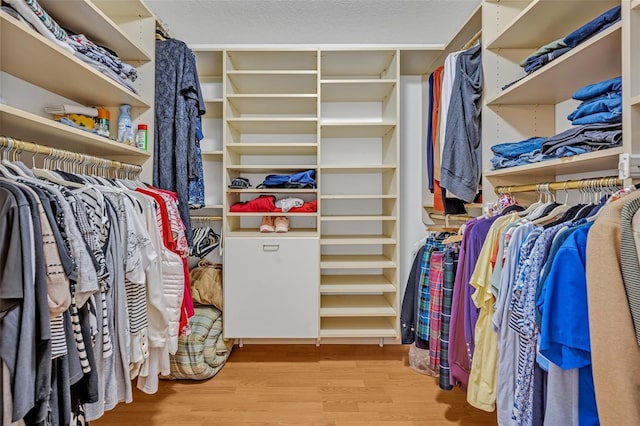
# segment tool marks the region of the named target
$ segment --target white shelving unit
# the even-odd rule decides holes
[[[191,210],[192,219],[196,219],[196,226],[211,226],[217,233],[222,233],[223,209],[223,199],[222,176],[225,153],[223,147],[223,107],[224,103],[222,82],[223,78],[223,52],[219,49],[200,48],[202,49],[192,49],[196,59],[196,66],[206,109],[206,113],[201,118],[202,122],[203,138],[200,142],[202,157],[205,188],[205,208]],[[219,262],[223,261],[216,250],[212,255],[212,261]],[[199,217],[208,218],[198,220]]]
[[[578,102],[569,99],[574,92],[585,85],[622,75],[625,82],[623,88],[628,84],[622,68],[624,52],[621,47],[625,32],[624,23],[618,23],[585,41],[562,56],[530,74],[502,91],[502,87],[525,75],[518,63],[539,47],[567,34],[621,2],[613,1],[566,1],[558,2],[542,0],[515,2],[484,1],[483,5],[483,38],[488,41],[483,45],[483,64],[485,79],[483,118],[483,193],[485,202],[495,196],[491,188],[500,185],[534,183],[554,181],[560,176],[599,172],[605,177],[617,173],[619,154],[631,151],[631,137],[623,137],[623,146],[590,153],[498,170],[491,170],[491,146],[499,143],[520,141],[534,136],[550,136],[570,128],[571,124],[565,117]]]
[[[307,202],[317,198],[317,189],[307,190],[285,189],[255,189],[267,174],[285,174],[318,168],[318,52],[314,50],[276,50],[272,51],[228,50],[224,52],[224,148],[225,152],[224,179],[224,208],[227,213],[234,203],[248,201],[260,195],[272,195],[278,199],[289,196],[300,197]],[[272,214],[226,213],[224,233],[232,237],[236,232],[244,233],[258,230],[261,216]],[[318,213],[280,214],[289,217],[291,230],[284,236],[295,236],[298,229],[318,229]],[[227,185],[236,177],[249,178],[253,188],[245,190],[227,189]]]
[[[0,133],[42,145],[142,165],[148,160],[153,150],[153,114],[155,71],[153,62],[155,17],[142,1],[116,2],[73,0],[62,2],[45,0],[38,2],[60,25],[85,35],[91,40],[112,49],[123,61],[137,68],[139,77],[133,85],[137,94],[112,80],[3,11],[0,11],[0,49],[2,56],[0,63],[0,83],[6,103],[0,106]],[[144,123],[148,125],[149,145],[146,151],[58,123],[43,111],[44,104],[54,99],[67,103],[76,103],[86,106],[101,106],[110,110],[113,136],[120,103],[131,104],[133,124]],[[150,170],[144,169],[143,178],[150,174]]]
[[[398,115],[399,96],[399,50],[373,50],[369,51],[321,51],[320,106],[320,165],[322,209],[320,217],[321,227],[320,337],[396,337],[398,332],[397,318],[399,311],[399,277],[397,260],[399,239],[398,219],[399,143]]]

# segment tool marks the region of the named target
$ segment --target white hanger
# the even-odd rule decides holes
[[[35,176],[40,178],[62,186],[77,188],[84,188],[85,185],[74,182],[67,181],[62,179],[51,171],[46,168],[34,168],[32,171]],[[52,149],[53,156],[64,155],[64,157],[58,157],[59,160],[63,158],[68,158],[66,154],[62,150]],[[50,160],[50,156],[45,158],[45,166],[51,163],[46,160]]]

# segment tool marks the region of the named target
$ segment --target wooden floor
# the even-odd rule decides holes
[[[248,345],[242,348],[235,347],[229,361],[216,377],[204,382],[162,381],[158,394],[150,395],[135,391],[133,404],[121,404],[90,425],[167,425],[264,426],[269,425],[348,426],[496,425],[495,413],[488,413],[475,409],[466,403],[466,395],[458,389],[446,392],[440,390],[435,379],[416,372],[408,366],[408,346],[388,345],[382,348],[377,346],[297,345]]]

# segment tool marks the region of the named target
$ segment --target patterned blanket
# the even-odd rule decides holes
[[[170,357],[170,363],[171,373],[169,377],[162,377],[168,379],[180,379],[203,380],[213,377],[224,365],[231,352],[233,340],[225,342],[222,336],[222,313],[213,306],[195,306],[195,315],[190,319],[191,335],[179,337],[177,353]]]

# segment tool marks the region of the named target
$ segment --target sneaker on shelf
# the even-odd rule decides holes
[[[284,233],[289,231],[289,220],[287,217],[283,216],[277,216],[279,217],[275,217],[274,222],[275,228],[275,232],[280,233]]]
[[[262,219],[261,224],[259,229],[261,233],[266,233],[273,232],[275,231],[274,222],[274,217],[272,216],[263,216]]]

